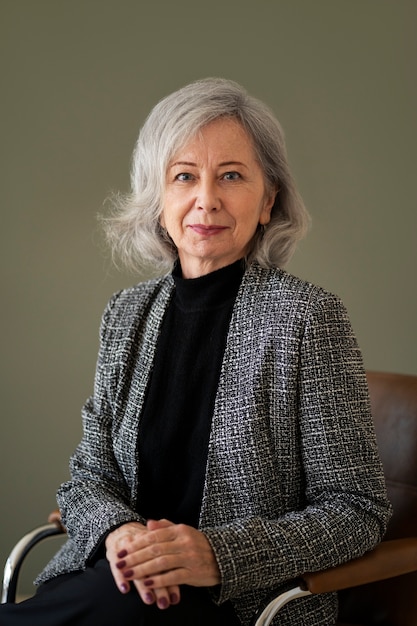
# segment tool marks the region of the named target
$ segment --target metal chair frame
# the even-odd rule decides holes
[[[16,598],[18,579],[22,564],[30,551],[40,542],[48,538],[65,533],[65,531],[58,521],[46,524],[35,529],[23,536],[14,547],[7,559],[4,570],[3,579],[1,603],[11,602],[15,602]]]
[[[339,591],[412,573],[417,571],[417,536],[405,537],[402,533],[402,537],[383,541],[373,550],[358,558],[341,565],[322,572],[308,573],[302,576],[297,586],[281,594],[268,603],[258,614],[254,619],[253,626],[269,626],[277,613],[289,602],[295,599],[313,594]],[[1,602],[15,602],[17,589],[18,578],[23,561],[35,545],[48,538],[67,533],[62,524],[59,512],[55,511],[48,518],[49,523],[38,528],[28,533],[15,545],[6,562],[4,572]],[[414,399],[417,386],[417,377],[406,377],[399,375],[393,375],[399,380],[405,381],[407,385],[411,385]],[[380,378],[391,375],[368,373],[368,376]],[[413,526],[409,528],[414,536]]]

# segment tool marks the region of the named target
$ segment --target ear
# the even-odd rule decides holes
[[[269,193],[265,195],[264,201],[264,205],[259,218],[259,222],[261,225],[265,225],[269,223],[271,218],[271,212],[275,202],[276,196],[279,190],[274,190]]]
[[[161,227],[165,229],[166,228],[164,215],[164,211],[162,210],[159,220]]]

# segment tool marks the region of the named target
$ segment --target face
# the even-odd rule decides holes
[[[193,139],[177,152],[168,166],[161,224],[167,231],[177,248],[184,278],[198,277],[230,264],[245,256],[259,224],[268,224],[276,192],[267,192],[262,171],[256,158],[252,142],[240,123],[231,119],[219,119],[207,125]]]

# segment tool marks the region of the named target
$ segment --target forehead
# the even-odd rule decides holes
[[[220,118],[200,128],[194,136],[183,144],[174,154],[170,164],[180,159],[193,157],[195,159],[209,157],[230,160],[235,160],[238,158],[255,159],[255,151],[253,145],[252,139],[239,121],[233,118]]]

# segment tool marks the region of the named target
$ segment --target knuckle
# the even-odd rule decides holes
[[[157,564],[160,569],[161,572],[164,572],[168,570],[169,568],[169,560],[167,556],[163,555],[161,556],[159,556],[157,560]]]
[[[159,544],[152,544],[150,547],[150,552],[152,557],[157,557],[161,555],[161,548]]]
[[[148,543],[149,544],[154,544],[158,542],[158,531],[151,531],[147,533],[146,539]]]
[[[188,535],[189,531],[189,530],[188,526],[182,523],[177,526],[179,534],[184,535]]]

